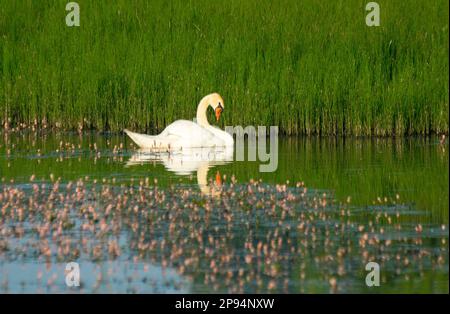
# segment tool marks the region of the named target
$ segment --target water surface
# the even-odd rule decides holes
[[[117,134],[20,132],[3,134],[0,149],[1,207],[0,276],[2,292],[145,292],[290,292],[294,293],[403,292],[448,292],[448,146],[433,138],[388,139],[280,138],[277,170],[272,173],[259,173],[259,162],[232,161],[226,153],[197,152],[189,157],[166,154],[156,156],[138,151],[126,137]],[[65,287],[64,264],[70,261],[78,261],[83,271],[81,290]],[[381,266],[381,286],[369,288],[365,283],[365,264],[376,260]]]

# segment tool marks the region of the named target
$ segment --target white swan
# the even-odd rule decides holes
[[[225,147],[234,145],[234,141],[232,136],[226,132],[216,127],[211,126],[207,121],[206,111],[210,105],[214,109],[217,122],[224,108],[224,103],[222,98],[217,92],[204,97],[200,102],[197,109],[196,122],[185,120],[177,120],[168,126],[158,135],[150,135],[135,133],[125,129],[124,131],[140,148],[149,148],[156,151],[172,151],[181,150],[184,148],[217,147]]]

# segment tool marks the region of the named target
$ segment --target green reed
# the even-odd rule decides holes
[[[201,97],[211,92],[218,92],[225,98],[225,111],[220,125],[278,125],[284,134],[359,135],[400,135],[448,132],[448,2],[444,0],[430,2],[417,0],[401,1],[378,0],[381,10],[381,27],[365,26],[365,5],[368,1],[358,0],[322,1],[308,0],[186,1],[88,1],[80,0],[81,27],[65,26],[65,1],[44,2],[28,0],[10,1],[0,0],[0,122],[15,125],[21,123],[69,129],[90,128],[115,131],[125,128],[151,132],[159,131],[175,119],[194,117],[197,104]]]

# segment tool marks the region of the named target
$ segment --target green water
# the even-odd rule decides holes
[[[183,162],[184,175],[169,170],[170,162],[154,158],[132,162],[137,154],[129,139],[118,134],[36,133],[3,133],[0,149],[0,175],[3,194],[0,205],[3,209],[0,228],[6,235],[0,244],[0,277],[2,292],[78,292],[65,287],[62,269],[69,256],[85,267],[84,289],[88,292],[284,292],[300,293],[331,292],[448,293],[448,144],[443,145],[435,138],[381,139],[279,138],[278,169],[272,173],[259,173],[260,162],[237,161],[207,164],[207,180],[216,181],[219,174],[224,191],[219,200],[202,195],[198,180],[198,173]],[[116,205],[114,200],[126,195],[128,204],[120,212],[120,230],[107,235],[108,242],[96,233],[91,234],[63,228],[61,237],[74,241],[83,239],[107,251],[113,234],[122,254],[97,258],[91,254],[54,253],[55,238],[49,237],[51,254],[36,253],[36,247],[42,247],[42,238],[36,238],[35,229],[47,220],[43,212],[67,210],[77,230],[85,218],[82,214],[90,203],[103,216],[107,204]],[[52,184],[56,182],[69,193],[73,189],[68,184],[81,178],[87,188],[87,201],[52,201],[45,187],[33,198],[42,214],[27,210],[33,184]],[[373,258],[381,262],[381,286],[369,288],[364,283],[366,273],[363,265]],[[141,200],[136,197],[139,186],[150,189],[157,184],[164,195],[160,201]],[[209,254],[202,241],[184,242],[197,228],[206,240],[212,238],[217,250]],[[268,244],[268,250],[259,260],[248,244]],[[308,189],[302,201],[284,201],[288,194],[299,195],[305,185]],[[273,213],[267,206],[273,202],[275,211],[286,206],[287,218]],[[257,184],[263,192],[251,192],[248,183],[252,180],[263,180]],[[13,202],[7,200],[12,188],[24,193]],[[144,250],[135,248],[153,240],[156,244]],[[17,218],[14,209],[25,208],[23,218]],[[276,184],[286,184],[288,192],[279,190]],[[117,222],[105,216],[106,226]],[[97,273],[103,273],[103,279],[96,284]],[[366,230],[370,240],[361,242]],[[169,243],[173,246],[169,251],[162,248]],[[36,273],[40,273],[40,281],[36,284]],[[306,222],[307,229],[300,227],[302,221]],[[109,186],[107,193],[98,192]],[[96,226],[101,218],[91,221]],[[227,224],[227,212],[232,216]],[[214,265],[222,265],[218,271]]]
[[[379,197],[391,197],[399,194],[403,202],[415,204],[419,209],[427,212],[431,221],[448,223],[448,165],[449,159],[448,146],[439,145],[439,141],[434,138],[388,139],[280,138],[279,142],[278,169],[272,173],[259,172],[259,165],[263,162],[235,162],[213,168],[222,174],[235,175],[238,180],[261,179],[269,183],[279,183],[303,181],[309,187],[333,191],[340,200],[345,201],[349,195],[355,205],[369,205]],[[80,136],[74,133],[37,135],[33,133],[4,137],[5,141],[0,148],[0,178],[17,182],[27,182],[32,174],[36,175],[37,179],[48,180],[51,173],[56,177],[60,177],[64,180],[72,180],[82,176],[111,179],[125,180],[143,178],[157,178],[163,183],[189,182],[189,176],[180,176],[165,170],[164,165],[158,162],[138,164],[132,167],[125,167],[126,162],[134,152],[130,149],[131,141],[124,136],[91,134]],[[60,150],[60,142],[75,144],[75,152],[71,153],[71,149]],[[125,150],[114,156],[111,150],[122,143]],[[97,157],[94,151],[94,142],[101,154]],[[7,146],[10,150],[10,156],[6,154]]]

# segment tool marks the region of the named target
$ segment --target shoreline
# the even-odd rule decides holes
[[[432,132],[425,134],[416,133],[412,134],[403,134],[395,135],[397,134],[383,135],[365,135],[343,134],[320,134],[316,133],[310,134],[305,133],[293,134],[289,134],[281,132],[278,133],[279,137],[287,139],[292,138],[306,138],[311,139],[315,138],[326,139],[362,139],[366,140],[371,139],[391,139],[395,140],[400,139],[429,138],[437,137],[442,138],[442,136],[448,137],[449,133],[448,130],[441,132]],[[119,131],[104,130],[94,129],[96,128],[79,130],[72,128],[65,129],[54,127],[40,128],[24,127],[26,128],[16,127],[12,127],[10,128],[4,128],[0,129],[0,134],[12,134],[35,133],[46,133],[77,134],[82,135],[86,134],[109,135],[126,135],[123,130]],[[149,135],[158,134],[163,130],[155,132],[149,131],[143,131],[138,129],[137,132],[141,132]]]

